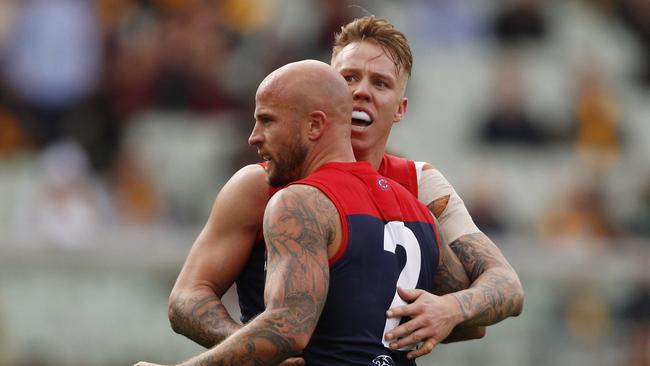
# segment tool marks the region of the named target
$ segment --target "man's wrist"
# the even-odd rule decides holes
[[[442,297],[449,297],[451,302],[455,305],[452,308],[456,310],[452,313],[456,325],[461,323],[469,319],[469,315],[463,306],[463,294],[468,290],[463,290],[456,292],[445,295]]]

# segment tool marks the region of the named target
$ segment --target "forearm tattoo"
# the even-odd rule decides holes
[[[169,311],[169,318],[173,328],[178,333],[184,335],[195,342],[207,348],[211,347],[221,342],[239,329],[241,325],[235,322],[227,311],[225,307],[217,296],[213,294],[207,294],[191,297],[174,299]]]
[[[491,325],[508,317],[518,315],[521,311],[523,303],[523,290],[519,280],[514,270],[507,262],[498,249],[484,233],[476,233],[463,236],[449,245],[463,265],[472,284],[469,290],[453,294],[458,299],[466,320],[463,324],[468,325]]]
[[[338,213],[332,203],[319,191],[312,187],[292,186],[279,195],[274,203],[273,214],[265,215],[264,232],[267,249],[267,278],[265,286],[266,310],[241,330],[217,347],[183,364],[184,365],[246,365],[277,364],[301,350],[296,343],[298,339],[306,344],[318,321],[326,299],[329,282],[329,268],[327,258],[327,246],[331,244],[336,236]]]
[[[466,289],[470,286],[470,281],[460,261],[447,245],[441,243],[442,257],[433,280],[433,288],[432,293],[440,296],[443,295]]]

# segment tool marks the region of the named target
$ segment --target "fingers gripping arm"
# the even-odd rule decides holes
[[[446,243],[441,243],[440,248],[441,259],[434,277],[434,294],[419,290],[399,289],[398,294],[409,304],[388,310],[388,317],[406,317],[410,319],[394,329],[385,336],[392,341],[390,347],[397,349],[422,342],[416,350],[409,352],[408,357],[415,358],[431,352],[434,347],[448,337],[451,333],[454,339],[460,337],[464,340],[477,338],[482,331],[481,329],[463,330],[455,327],[464,320],[464,315],[458,301],[448,293],[468,288],[469,280],[462,265]]]
[[[461,263],[470,279],[471,285],[469,289],[454,293],[461,305],[465,318],[463,325],[477,325],[484,326],[496,323],[510,316],[517,316],[522,311],[524,295],[522,286],[516,273],[494,243],[475,226],[464,204],[453,188],[440,172],[425,163],[419,184],[420,198],[439,219],[443,241],[447,243]],[[450,290],[442,288],[445,292]]]

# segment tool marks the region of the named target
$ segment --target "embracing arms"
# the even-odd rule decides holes
[[[430,178],[422,180],[423,185],[419,186],[421,192],[420,197],[434,214],[439,220],[443,239],[451,248],[464,267],[471,283],[470,289],[452,293],[459,300],[465,319],[462,325],[474,325],[487,326],[498,322],[508,317],[520,315],[523,307],[524,292],[519,279],[515,271],[495,244],[475,226],[463,202],[446,179],[430,165],[425,164],[422,175]]]
[[[219,343],[239,329],[241,325],[231,318],[221,301],[221,297],[233,283],[246,264],[257,235],[261,228],[263,215],[268,199],[268,189],[263,168],[258,165],[249,165],[236,173],[223,187],[216,199],[207,223],[194,243],[172,290],[169,300],[169,319],[174,331],[185,336],[207,348]]]
[[[298,354],[306,347],[324,306],[329,283],[328,246],[341,238],[341,227],[335,207],[322,193],[313,188],[304,186],[292,186],[280,192],[269,202],[264,219],[264,232],[268,254],[268,269],[265,290],[266,310],[218,345],[180,365],[184,366],[235,365],[268,365],[277,364],[288,357]],[[140,366],[153,365],[141,362]]]
[[[484,327],[498,322],[510,316],[520,315],[523,305],[524,293],[517,274],[499,250],[486,235],[476,228],[465,206],[451,186],[439,172],[429,165],[425,163],[419,187],[419,198],[430,210],[439,221],[439,226],[443,241],[443,251],[450,249],[452,253],[449,265],[443,263],[436,276],[436,287],[433,294],[403,290],[399,294],[410,304],[389,310],[388,317],[409,316],[411,320],[394,329],[391,335],[397,348],[429,339],[430,343],[411,353],[416,357],[429,353],[438,342],[446,343],[470,339],[481,338],[485,333]],[[461,310],[462,320],[450,334],[440,324],[454,324],[448,320],[456,310]],[[464,285],[462,276],[458,272],[458,262],[464,268],[468,282]],[[452,298],[456,300],[456,309],[448,300]]]

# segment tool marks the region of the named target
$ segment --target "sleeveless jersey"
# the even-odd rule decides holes
[[[378,170],[379,174],[392,179],[407,189],[414,197],[418,198],[418,181],[416,169],[414,161],[388,154],[384,154]]]
[[[241,313],[240,320],[245,324],[265,309],[263,295],[264,297],[265,274],[266,270],[265,266],[266,256],[265,243],[260,231],[245,266],[235,282],[237,290],[237,295]]]
[[[327,163],[305,179],[292,183],[310,185],[322,191],[337,207],[343,228],[343,239],[339,250],[330,261],[330,282],[326,303],[316,328],[303,354],[308,365],[383,365],[388,366],[415,365],[415,361],[406,359],[406,351],[397,351],[389,349],[383,340],[386,332],[398,325],[400,319],[386,319],[385,312],[391,307],[405,304],[396,293],[397,286],[431,291],[433,277],[439,261],[439,251],[436,229],[430,213],[412,194],[395,181],[380,175],[366,162],[351,163]]]
[[[253,246],[252,251],[246,264],[236,281],[238,298],[241,314],[240,320],[245,323],[263,311],[265,307],[263,298],[265,278],[265,261],[266,257],[263,233],[260,231]],[[384,154],[378,170],[381,175],[392,179],[407,189],[414,197],[418,197],[418,182],[414,161],[388,154]],[[269,198],[282,187],[276,188],[271,187],[269,190]],[[258,164],[265,168],[267,163],[263,162]]]
[[[246,264],[236,280],[237,295],[241,313],[240,320],[244,323],[246,323],[259,314],[265,309],[264,302],[264,290],[266,270],[265,266],[266,260],[266,254],[265,243],[262,230],[260,230],[254,243],[249,257]],[[269,199],[278,191],[283,187],[269,187]],[[267,164],[264,162],[259,164],[264,168]]]

